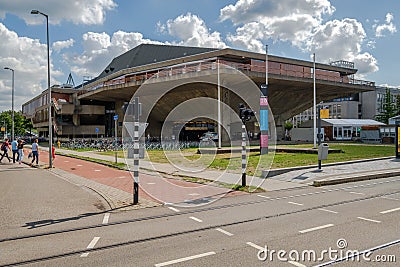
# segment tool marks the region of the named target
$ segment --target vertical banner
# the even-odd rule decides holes
[[[260,153],[261,155],[268,154],[268,99],[268,45],[266,45],[265,71],[265,84],[261,84],[260,87],[261,92],[260,99]]]

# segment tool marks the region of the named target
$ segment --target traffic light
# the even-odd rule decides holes
[[[251,119],[254,115],[254,111],[245,107],[242,103],[240,104],[239,105],[239,116],[243,123],[245,123],[247,121],[251,120]]]

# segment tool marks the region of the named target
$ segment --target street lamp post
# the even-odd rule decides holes
[[[49,40],[49,34],[48,15],[37,10],[33,10],[32,9],[31,14],[38,14],[43,15],[46,19],[47,39],[47,64],[48,72],[47,76],[48,94],[48,114],[49,134],[49,168],[52,168],[52,145],[53,141],[52,126],[52,111],[51,113],[52,105],[51,91],[50,82],[50,61]]]
[[[15,138],[14,125],[14,69],[7,67],[4,68],[4,69],[13,71],[12,72],[12,142]]]

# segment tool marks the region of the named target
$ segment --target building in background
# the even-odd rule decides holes
[[[141,44],[112,60],[96,78],[74,88],[52,87],[53,105],[52,111],[55,136],[61,138],[122,136],[122,122],[124,118],[124,107],[141,85],[151,78],[153,83],[162,83],[177,81],[188,81],[182,85],[169,92],[158,101],[151,113],[145,135],[153,137],[160,136],[162,124],[168,123],[175,126],[178,122],[165,122],[166,117],[177,105],[191,98],[199,97],[218,98],[215,83],[195,83],[196,78],[214,77],[219,63],[241,72],[251,79],[257,87],[265,83],[265,54],[250,52],[228,48],[222,49],[176,46],[147,44]],[[300,112],[312,106],[314,93],[310,89],[313,85],[313,62],[269,55],[268,60],[268,102],[274,116],[278,140],[285,135],[284,122]],[[357,71],[352,65],[316,63],[317,99],[323,101],[347,97],[358,93],[375,90],[374,82],[353,79]],[[41,136],[47,137],[46,125],[48,120],[46,96],[47,89],[39,95],[25,103],[22,108],[23,114],[33,122],[33,127],[38,129]],[[238,106],[242,99],[223,86],[222,80],[221,101],[233,110],[238,110]],[[201,136],[200,128],[182,127],[183,131],[198,131],[194,133],[179,133],[179,137],[187,138]],[[257,122],[251,121],[245,127],[256,136],[259,130]],[[202,117],[201,122],[208,127],[203,131],[210,131],[210,125],[215,125],[215,121],[205,121]],[[332,112],[342,113],[343,105],[332,107]],[[224,129],[233,136],[241,132],[240,126],[236,133],[234,129]],[[225,125],[231,125],[229,116],[222,116]],[[115,130],[113,117],[118,118]],[[242,87],[244,95],[247,89]],[[171,135],[176,135],[171,128]]]

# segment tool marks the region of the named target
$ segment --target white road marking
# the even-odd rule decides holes
[[[305,267],[307,266],[294,261],[289,261],[287,262],[295,266],[300,267]]]
[[[216,254],[216,253],[212,251],[210,252],[209,252],[192,256],[187,257],[174,260],[168,261],[169,262],[160,263],[153,265],[156,267],[161,267],[170,265],[174,264],[191,260],[203,257],[214,255]]]
[[[110,215],[110,213],[105,213],[102,224],[108,224]]]
[[[251,242],[248,242],[245,244],[249,245],[254,248],[258,250],[265,250],[265,248],[259,246]]]
[[[91,241],[87,247],[87,249],[91,249],[94,248],[94,247],[98,241],[99,241],[100,237],[94,237],[92,241]]]
[[[399,201],[400,199],[388,197],[381,197],[381,198],[390,200],[394,200]]]
[[[381,223],[381,221],[370,219],[362,217],[356,217],[359,219],[366,221],[378,223]]]
[[[364,193],[351,191],[348,193],[360,195],[366,195]]]
[[[79,164],[76,166],[81,167],[84,165]]]
[[[215,229],[220,232],[229,236],[233,236],[233,234],[220,228]]]
[[[271,199],[270,197],[261,195],[257,195],[257,196],[262,198]]]
[[[193,196],[197,196],[201,194],[196,193],[192,193],[188,195]]]
[[[318,230],[331,227],[335,225],[333,224],[326,224],[328,225],[324,225],[316,227],[303,230],[299,231],[301,233],[305,233]]]
[[[181,211],[173,207],[167,207],[173,211],[178,212],[179,212]]]
[[[65,160],[67,161],[63,161],[67,163],[71,161],[69,161]]]
[[[93,170],[96,172],[100,172],[102,170],[97,169]]]
[[[299,206],[303,206],[304,204],[299,203],[295,202],[289,202],[287,203]]]
[[[400,208],[394,208],[396,209],[386,210],[379,213],[383,214],[389,213],[400,210]]]
[[[100,238],[101,237],[94,237],[92,241],[91,241],[87,247],[87,249],[90,249],[94,248],[94,247]],[[83,253],[79,256],[82,257],[86,257],[90,254],[87,252],[85,253]]]
[[[157,183],[151,182],[146,183],[149,185],[153,185]]]
[[[192,216],[188,218],[190,218],[191,219],[198,222],[204,222],[202,220]]]
[[[317,209],[319,210],[332,213],[337,214],[338,212],[326,209],[322,208]]]

